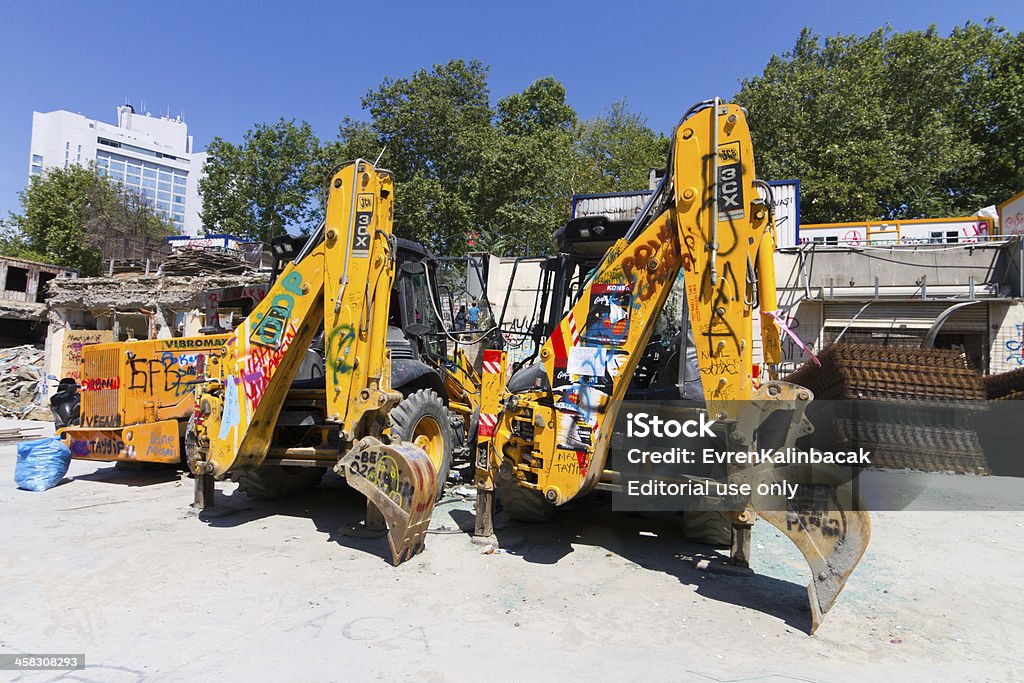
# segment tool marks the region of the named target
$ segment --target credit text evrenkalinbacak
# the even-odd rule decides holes
[[[779,449],[768,448],[740,451],[721,450],[714,448],[703,448],[700,453],[689,449],[675,447],[664,451],[651,451],[634,448],[628,449],[626,453],[627,460],[632,464],[724,464],[746,465],[771,464],[783,465],[790,464],[813,465],[821,464],[870,466],[870,451],[863,448],[846,451],[824,451],[812,448],[807,450],[790,447]],[[708,420],[705,413],[700,414],[699,419],[686,421],[668,420],[642,413],[628,413],[627,437],[643,438],[652,436],[656,438],[697,437],[715,437],[712,428],[717,420]]]

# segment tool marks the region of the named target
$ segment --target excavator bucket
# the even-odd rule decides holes
[[[436,492],[436,472],[426,452],[410,443],[385,444],[372,437],[366,437],[354,445],[339,461],[338,472],[344,476],[348,484],[366,496],[369,502],[378,509],[385,521],[394,566],[410,558],[422,550],[434,505]]]
[[[870,537],[870,517],[856,492],[856,478],[838,468],[815,466],[812,470],[806,466],[792,465],[773,468],[768,476],[771,481],[801,482],[792,500],[766,496],[754,497],[751,503],[758,515],[776,527],[794,543],[810,566],[812,578],[808,591],[812,619],[811,634],[816,630],[844,587],[846,580],[860,561],[868,545]]]

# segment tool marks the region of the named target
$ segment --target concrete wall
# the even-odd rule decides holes
[[[1024,301],[992,303],[990,307],[991,342],[989,355],[990,361],[990,373],[995,374],[1019,369],[1024,366]]]

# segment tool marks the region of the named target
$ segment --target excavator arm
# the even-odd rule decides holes
[[[390,360],[386,344],[391,289],[395,274],[395,246],[392,234],[393,182],[390,173],[359,159],[338,171],[328,182],[326,220],[282,272],[267,295],[207,364],[206,377],[198,392],[196,410],[190,429],[190,467],[196,474],[219,477],[260,466],[270,448],[279,414],[305,353],[322,324],[324,331],[326,420],[338,425],[340,447],[336,469],[355,488],[363,493],[386,521],[395,564],[421,550],[436,490],[436,472],[423,449],[391,439],[389,412],[403,397],[390,386]]]
[[[497,478],[535,492],[550,504],[561,505],[592,490],[605,474],[613,427],[627,388],[681,269],[707,409],[711,418],[730,424],[729,443],[750,448],[759,440],[758,428],[775,413],[789,414],[790,426],[767,446],[782,449],[812,428],[802,414],[812,397],[806,389],[773,380],[755,388],[752,370],[752,315],[761,304],[763,348],[769,364],[780,358],[779,331],[771,314],[776,306],[773,263],[774,229],[770,207],[759,195],[751,143],[744,109],[715,100],[698,104],[687,113],[674,132],[667,175],[625,235],[612,246],[582,288],[582,294],[540,349],[540,362],[517,372],[502,388],[500,397],[488,394],[485,379],[482,412],[494,411],[492,435],[483,438],[478,459],[478,485],[486,496],[494,487]],[[823,509],[779,511],[778,500],[750,499],[744,510],[733,513],[734,559],[745,564],[749,548],[749,531],[755,511],[792,539],[816,572],[810,590],[815,628],[865,551],[871,522],[857,501],[832,496]],[[770,468],[757,467],[732,470],[730,476],[755,486],[775,476]],[[489,527],[478,518],[478,532]]]

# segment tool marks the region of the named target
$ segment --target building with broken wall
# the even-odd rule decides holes
[[[13,418],[46,419],[50,412],[42,408],[45,397],[44,353],[42,347],[47,331],[47,307],[45,302],[49,282],[58,280],[65,281],[78,275],[75,270],[11,257],[0,257],[0,351],[0,417]]]
[[[226,329],[265,295],[270,274],[250,271],[242,274],[157,275],[81,278],[52,282],[49,291],[46,344],[46,372],[49,394],[55,391],[59,378],[75,376],[76,357],[80,360],[81,345],[90,343],[199,335],[210,315],[210,322],[220,322]]]
[[[78,274],[76,270],[5,256],[0,258],[0,318],[3,324],[0,333],[0,347],[8,347],[28,343],[42,343],[46,333],[47,310],[46,306],[47,284],[56,279],[76,278]]]

